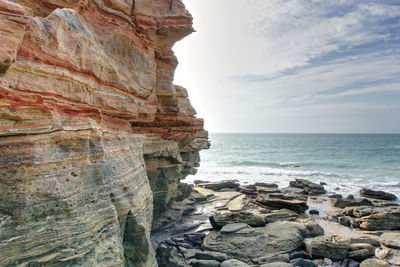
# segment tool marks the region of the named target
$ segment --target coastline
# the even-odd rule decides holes
[[[345,195],[352,194],[356,196],[362,187],[366,187],[376,190],[383,190],[400,195],[400,170],[399,166],[400,150],[400,134],[385,135],[377,134],[258,134],[238,134],[234,133],[220,134],[211,133],[210,138],[212,145],[210,149],[201,152],[201,163],[196,176],[188,176],[184,182],[191,183],[197,179],[212,181],[235,179],[243,183],[252,183],[261,182],[276,183],[281,187],[287,187],[291,181],[297,178],[304,178],[316,183],[323,182],[327,183],[326,190]]]
[[[347,197],[331,194],[327,195],[323,186],[301,179],[295,179],[288,188],[279,188],[273,184],[258,183],[249,185],[241,185],[235,180],[216,182],[197,181],[190,195],[181,201],[173,204],[171,208],[162,215],[152,236],[153,245],[157,252],[160,266],[283,266],[400,266],[400,206],[396,202],[365,197],[361,198]]]

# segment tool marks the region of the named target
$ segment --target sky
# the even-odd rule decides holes
[[[174,45],[174,50],[179,62],[174,82],[188,89],[190,99],[199,116],[205,119],[205,128],[211,132],[295,133],[400,133],[400,0],[394,0],[231,0],[182,0],[193,17],[196,32]]]

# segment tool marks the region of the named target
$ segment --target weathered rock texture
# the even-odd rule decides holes
[[[0,266],[157,266],[149,238],[153,214],[153,198],[156,212],[163,210],[174,198],[179,179],[194,172],[199,160],[198,151],[208,147],[207,134],[203,129],[203,120],[195,117],[195,111],[190,104],[186,90],[172,83],[177,61],[171,49],[174,43],[192,32],[192,18],[179,0],[20,0],[14,1],[0,0]]]

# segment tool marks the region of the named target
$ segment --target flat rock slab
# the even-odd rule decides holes
[[[282,209],[280,210],[276,210],[264,215],[264,218],[267,224],[268,223],[279,221],[292,221],[296,220],[299,216],[297,213],[288,209]]]
[[[228,210],[232,212],[240,211],[243,210],[244,202],[243,202],[246,197],[246,195],[242,194],[244,195],[239,196],[232,200],[228,203]]]
[[[397,196],[391,193],[386,192],[382,191],[376,191],[371,189],[363,188],[359,191],[359,192],[361,196],[367,197],[370,198],[380,199],[384,200],[388,200],[392,201],[397,199]]]
[[[249,233],[255,232],[254,231],[254,229],[248,226],[250,225],[243,223],[235,223],[231,224],[228,224],[221,228],[220,233],[226,234],[233,233],[239,234],[244,232]]]
[[[387,207],[383,208],[377,209],[377,213],[362,217],[358,219],[359,224],[361,229],[368,230],[400,230],[400,207]]]
[[[237,232],[221,232],[214,231],[210,232],[204,240],[203,245],[205,249],[224,253],[231,257],[248,263],[252,263],[252,259],[266,256],[273,256],[280,253],[286,253],[294,250],[298,248],[302,245],[303,237],[299,225],[286,223],[276,222],[263,227],[252,228],[249,226],[239,227]]]
[[[227,260],[221,263],[220,267],[250,267],[249,265],[241,261],[234,259],[229,259],[231,260]]]
[[[379,238],[379,242],[383,245],[392,248],[400,249],[400,232],[388,232],[390,233],[386,233],[382,234]]]
[[[360,267],[388,267],[391,265],[385,261],[377,259],[368,259],[361,262]]]
[[[261,194],[257,197],[256,201],[264,205],[280,209],[285,208],[289,209],[298,213],[302,213],[306,211],[308,208],[307,204],[305,200],[297,199],[285,199],[281,198],[273,197],[270,195],[265,195]]]

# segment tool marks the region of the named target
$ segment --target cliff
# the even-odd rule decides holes
[[[174,43],[192,32],[192,18],[180,0],[20,0],[14,1],[0,0],[0,266],[157,266],[149,237],[153,216],[163,211],[175,197],[179,180],[192,173],[199,162],[198,151],[209,147],[207,133],[203,128],[203,120],[196,117],[184,88],[173,85],[174,71],[178,62],[171,49]]]

